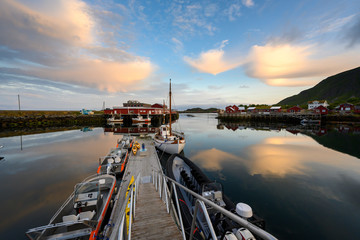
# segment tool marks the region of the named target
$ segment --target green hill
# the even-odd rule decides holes
[[[323,80],[312,88],[303,91],[298,94],[284,99],[277,104],[280,105],[302,105],[307,104],[308,101],[319,100],[327,100],[329,104],[334,105],[347,102],[355,104],[360,104],[360,67],[354,69],[343,72],[327,78]]]
[[[185,113],[210,113],[217,112],[217,108],[210,108],[206,109],[198,108],[190,108],[192,109],[188,109],[184,111],[180,111],[178,112]]]

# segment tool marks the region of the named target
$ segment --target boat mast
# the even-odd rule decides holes
[[[165,120],[166,115],[165,102],[165,100],[163,100],[163,124],[167,123],[166,122],[166,118]]]
[[[171,113],[172,115],[171,106],[171,78],[170,80],[169,95],[170,114],[169,119],[170,133],[170,137],[172,134],[171,119]]]

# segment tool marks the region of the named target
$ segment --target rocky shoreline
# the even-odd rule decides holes
[[[102,114],[98,114],[96,115],[51,115],[29,116],[20,117],[14,116],[0,116],[0,130],[12,129],[27,128],[49,127],[60,126],[64,127],[77,126],[102,126],[106,124],[106,117]]]

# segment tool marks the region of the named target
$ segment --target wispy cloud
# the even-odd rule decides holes
[[[240,59],[231,60],[225,59],[225,53],[223,49],[228,41],[224,40],[219,48],[215,49],[211,49],[205,52],[200,53],[200,54],[197,58],[193,58],[185,56],[184,59],[187,63],[195,69],[200,72],[209,73],[215,75],[235,68],[241,65],[244,62]]]
[[[183,48],[183,43],[179,40],[176,38],[174,37],[171,39],[172,41],[175,45],[175,50],[178,52],[182,50]]]
[[[256,45],[252,47],[248,57],[248,62],[244,66],[247,74],[251,77],[259,79],[272,86],[306,86],[316,84],[321,78],[329,76],[345,70],[353,68],[359,65],[360,56],[352,51],[345,51],[339,54],[335,53],[331,54],[331,46],[326,46],[322,47],[316,44],[305,44],[301,45],[289,44],[273,44],[269,43],[263,46]]]
[[[98,27],[98,19],[92,15],[92,7],[79,0],[59,1],[52,1],[52,4],[43,4],[39,1],[28,6],[16,1],[5,0],[0,2],[0,45],[4,46],[1,56],[2,61],[16,65],[17,69],[11,69],[12,73],[27,76],[32,76],[49,80],[63,82],[92,87],[109,91],[126,91],[137,88],[135,83],[146,79],[153,71],[155,67],[148,59],[128,53],[123,49],[112,46],[106,46],[104,41],[95,34],[100,30],[105,31],[106,27]]]
[[[246,7],[250,7],[254,6],[254,4],[253,0],[242,0],[242,2]]]
[[[348,42],[348,47],[353,47],[358,44],[360,44],[360,14],[358,14],[358,15],[354,20],[350,26],[344,31],[343,39],[347,42]]]
[[[240,11],[241,5],[236,3],[232,4],[228,7],[229,8],[225,10],[225,13],[228,17],[229,21],[234,21],[239,17],[241,16],[241,12]]]

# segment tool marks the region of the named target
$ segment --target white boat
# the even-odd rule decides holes
[[[154,139],[155,146],[162,151],[166,152],[170,154],[179,153],[184,149],[186,142],[184,133],[176,132],[177,131],[172,131],[171,120],[171,78],[170,80],[169,95],[170,109],[169,120],[169,124],[160,126],[159,131],[155,134]]]
[[[121,118],[110,117],[112,118],[108,118],[107,121],[109,123],[122,123],[123,121],[123,119]]]
[[[132,118],[132,122],[135,123],[149,123],[151,122],[151,118],[148,116],[145,118],[141,115],[136,116],[138,117]]]
[[[103,225],[103,221],[111,201],[115,189],[116,181],[115,176],[105,174],[101,175],[91,176],[75,186],[75,190],[55,214],[50,221],[48,225],[31,229],[26,232],[27,237],[32,240],[45,239],[75,239],[79,240],[86,239],[98,239],[101,235]]]

